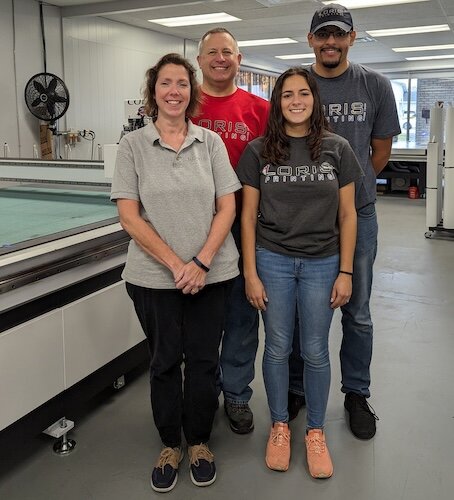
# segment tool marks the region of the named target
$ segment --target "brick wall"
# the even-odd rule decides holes
[[[416,135],[415,139],[417,143],[426,144],[429,140],[430,123],[428,119],[422,118],[423,110],[430,110],[434,105],[436,101],[443,101],[445,105],[450,103],[454,104],[454,80],[444,79],[437,79],[418,79],[417,93],[416,126]]]

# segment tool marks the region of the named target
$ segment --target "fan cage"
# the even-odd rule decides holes
[[[63,80],[57,76],[51,73],[40,73],[31,77],[27,83],[25,89],[25,99],[27,107],[34,116],[44,121],[54,122],[63,116],[67,110],[69,105],[69,92]]]

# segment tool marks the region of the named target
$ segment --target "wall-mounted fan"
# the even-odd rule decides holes
[[[63,80],[54,74],[45,72],[46,73],[39,73],[30,78],[25,87],[25,100],[28,108],[33,115],[41,120],[50,122],[49,128],[53,129],[55,126],[55,121],[62,117],[68,109],[70,101],[69,92]]]

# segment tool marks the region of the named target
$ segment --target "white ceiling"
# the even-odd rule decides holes
[[[175,28],[168,28],[149,23],[147,19],[219,12],[226,12],[243,20],[224,24],[240,40],[289,37],[299,41],[295,44],[242,48],[243,64],[272,71],[280,72],[291,66],[308,60],[297,59],[284,61],[275,58],[276,55],[310,53],[306,38],[312,16],[316,9],[322,5],[320,0],[113,0],[48,0],[52,4],[62,7],[63,17],[86,16],[97,16],[139,27],[198,41],[204,33],[216,25],[204,25]],[[404,75],[410,71],[428,71],[437,69],[454,70],[454,59],[409,62],[405,60],[406,56],[454,54],[454,50],[396,53],[390,49],[394,47],[417,46],[454,43],[454,0],[430,0],[421,2],[383,7],[355,9],[351,11],[358,39],[350,53],[350,58],[385,72]],[[450,24],[450,31],[429,34],[383,37],[366,41],[366,30],[440,24]]]

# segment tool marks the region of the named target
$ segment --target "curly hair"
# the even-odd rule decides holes
[[[285,131],[285,119],[282,112],[281,101],[282,88],[287,78],[296,75],[301,76],[306,79],[314,99],[313,110],[310,120],[309,128],[308,143],[313,161],[317,160],[320,156],[322,139],[326,131],[329,131],[329,125],[324,115],[318,87],[315,79],[311,73],[305,69],[300,67],[291,67],[279,76],[273,89],[270,104],[270,111],[269,118],[264,137],[264,147],[262,155],[266,161],[275,164],[288,159],[290,154],[289,149],[290,145],[288,137]]]
[[[147,115],[156,117],[158,113],[158,109],[155,97],[155,86],[161,69],[166,65],[171,64],[182,66],[187,70],[190,86],[190,100],[186,112],[186,116],[196,116],[201,103],[201,97],[198,83],[196,77],[196,71],[192,64],[187,59],[176,53],[170,53],[163,56],[155,65],[146,71],[146,77],[145,86],[143,91],[144,99],[144,105]]]

